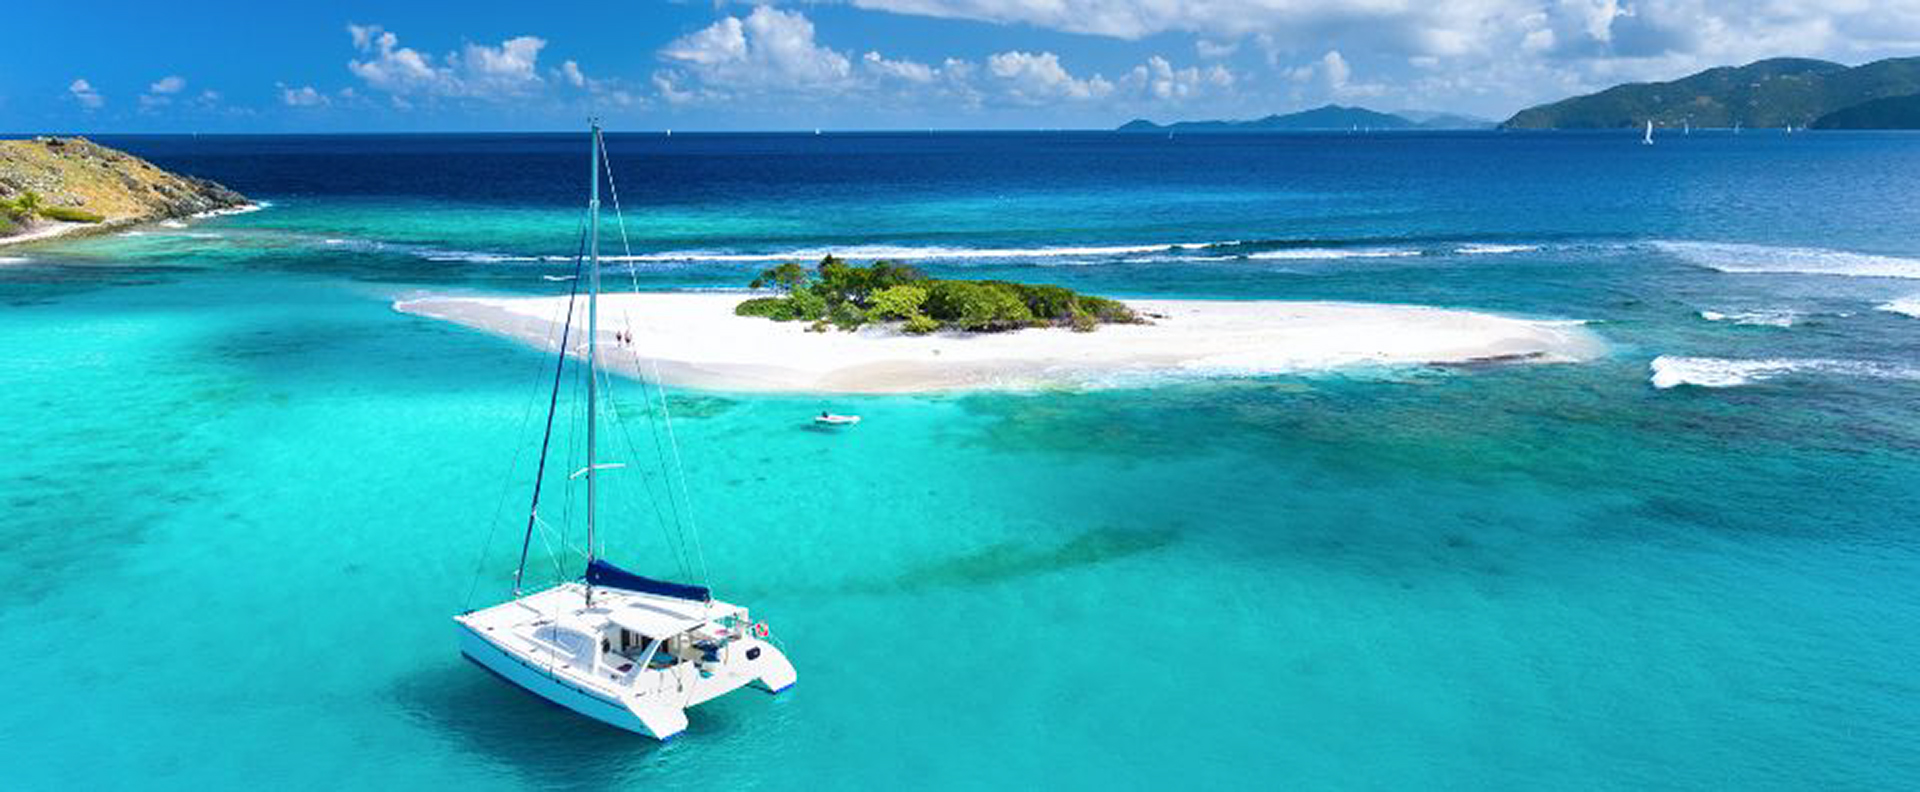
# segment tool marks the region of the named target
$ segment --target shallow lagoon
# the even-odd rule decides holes
[[[1780,139],[1702,135],[1646,151],[1629,136],[1292,136],[1197,142],[1181,150],[1107,136],[687,136],[689,151],[615,137],[640,252],[699,251],[634,272],[641,288],[737,287],[756,265],[718,257],[855,245],[1030,251],[932,261],[929,269],[1056,282],[1114,295],[1337,298],[1446,305],[1592,321],[1614,352],[1592,365],[1351,372],[1341,376],[1177,382],[1130,390],[832,399],[866,420],[850,433],[812,431],[821,398],[680,393],[669,402],[713,584],[773,624],[800,666],[801,685],[777,699],[743,693],[696,710],[689,735],[660,747],[556,710],[458,660],[449,614],[501,591],[516,552],[543,360],[517,345],[390,311],[395,296],[448,289],[542,291],[561,263],[503,260],[569,253],[573,141],[547,138],[110,140],[273,201],[267,212],[6,254],[30,260],[0,267],[0,421],[10,437],[1,461],[0,648],[16,665],[0,724],[14,787],[464,784],[473,788],[693,785],[1134,786],[1264,780],[1296,786],[1895,788],[1915,783],[1920,548],[1918,383],[1896,372],[1919,351],[1920,322],[1875,307],[1920,291],[1920,280],[1720,270],[1920,258],[1908,239],[1920,146],[1906,136],[1816,134]],[[695,565],[659,523],[658,482],[639,385],[614,382],[638,463],[607,507],[614,556],[665,577]],[[1815,369],[1723,388],[1650,386],[1655,356],[1866,361],[1881,375]],[[1699,312],[1794,311],[1789,328],[1703,319]],[[1071,256],[1039,250],[1194,243],[1235,245]],[[1418,251],[1418,255],[1253,258],[1264,251]]]

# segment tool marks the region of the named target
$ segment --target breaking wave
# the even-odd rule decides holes
[[[1696,265],[1728,273],[1772,273],[1920,279],[1920,259],[1818,248],[1784,247],[1736,243],[1680,242],[1661,241],[1652,243],[1656,249]]]
[[[1411,249],[1351,249],[1329,248],[1294,248],[1248,253],[1244,258],[1256,260],[1278,259],[1283,260],[1333,260],[1353,258],[1387,258],[1421,256],[1423,251]]]
[[[1178,262],[1224,262],[1251,260],[1335,261],[1340,260],[1415,257],[1433,254],[1488,255],[1540,249],[1532,244],[1451,243],[1431,247],[1366,245],[1344,241],[1268,240],[1164,243],[1121,245],[1080,245],[1017,247],[980,247],[883,244],[799,247],[775,251],[745,251],[721,249],[689,249],[602,255],[603,262],[639,264],[751,264],[816,260],[831,255],[855,261],[894,259],[912,262],[1021,262],[1044,266]],[[427,260],[478,263],[563,262],[573,258],[567,255],[533,255],[440,249],[373,242],[356,242],[328,239],[330,245],[356,244],[365,248],[408,252]]]
[[[1894,313],[1915,318],[1920,318],[1920,295],[1916,295],[1893,300],[1876,306],[1877,310]]]
[[[1794,326],[1802,319],[1802,314],[1789,310],[1761,310],[1724,313],[1710,310],[1703,310],[1698,313],[1703,320],[1741,325],[1761,326],[1785,328]]]
[[[1477,243],[1463,245],[1457,248],[1455,252],[1462,255],[1493,255],[1535,251],[1541,249],[1541,245],[1529,244],[1484,244]]]
[[[1920,368],[1857,360],[1772,358],[1756,359],[1737,359],[1662,355],[1652,360],[1650,382],[1657,389],[1668,389],[1684,385],[1706,388],[1726,388],[1742,386],[1796,374],[1834,375],[1878,379],[1920,379]]]

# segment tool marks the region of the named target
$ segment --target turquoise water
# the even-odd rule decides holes
[[[517,554],[548,360],[515,344],[389,310],[398,296],[451,290],[549,292],[575,237],[576,141],[569,138],[146,138],[111,141],[272,201],[264,212],[8,252],[0,273],[0,423],[9,429],[0,467],[0,650],[13,664],[0,722],[8,788],[463,786],[470,788],[1269,785],[1305,788],[1908,788],[1920,783],[1920,597],[1920,505],[1920,320],[1879,307],[1920,292],[1920,243],[1913,242],[1920,139],[1898,135],[1696,136],[1645,149],[1630,135],[1280,136],[1191,143],[1037,135],[689,137],[685,151],[648,138],[613,138],[642,288],[739,287],[764,256],[831,248],[917,254],[931,271],[1058,282],[1118,295],[1353,299],[1445,305],[1589,321],[1612,351],[1594,364],[1393,371],[1165,384],[1128,390],[869,398],[671,393],[688,497],[669,502],[640,385],[613,382],[622,420],[603,536],[615,560],[652,575],[698,577],[698,560],[664,524],[690,504],[713,586],[773,625],[802,675],[789,694],[741,693],[696,709],[686,736],[660,746],[555,709],[459,660],[449,615],[500,598]],[[853,432],[816,433],[805,419],[825,406],[866,418]],[[1682,365],[1694,385],[1652,386],[1657,356],[1706,360]],[[548,518],[580,505],[556,475]],[[1707,376],[1753,360],[1775,366],[1730,382]]]

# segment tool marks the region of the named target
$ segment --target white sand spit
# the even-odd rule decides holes
[[[732,314],[741,294],[621,293],[601,297],[601,349],[610,369],[633,376],[650,376],[657,363],[661,379],[670,384],[715,390],[856,393],[886,393],[1094,386],[1170,376],[1261,375],[1415,364],[1460,364],[1491,361],[1578,362],[1602,355],[1605,343],[1577,322],[1529,320],[1468,311],[1415,306],[1324,302],[1167,300],[1127,300],[1133,310],[1158,317],[1149,325],[1108,325],[1088,334],[1061,329],[1032,329],[1009,333],[906,335],[879,326],[851,332],[808,333],[803,325]],[[397,311],[444,320],[550,349],[557,343],[566,297],[435,296],[396,302]],[[576,332],[584,325],[584,304],[577,307]],[[630,330],[632,342],[615,340]]]

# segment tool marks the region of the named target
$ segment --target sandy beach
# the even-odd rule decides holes
[[[1272,301],[1128,300],[1135,310],[1154,317],[1151,325],[1109,325],[1087,334],[1052,328],[1010,333],[907,335],[874,326],[855,332],[807,332],[804,325],[733,315],[742,294],[632,293],[602,295],[601,337],[608,368],[631,376],[658,376],[669,384],[729,391],[871,393],[1099,386],[1172,376],[1260,375],[1418,364],[1463,364],[1488,361],[1579,362],[1603,354],[1604,342],[1577,322],[1530,320],[1469,311],[1403,305]],[[432,296],[395,302],[396,311],[439,319],[551,349],[556,346],[565,297]],[[630,331],[631,343],[615,340]]]
[[[15,235],[0,237],[0,247],[47,240],[86,230],[99,231],[101,224],[76,223],[50,221],[35,226],[29,230]]]

